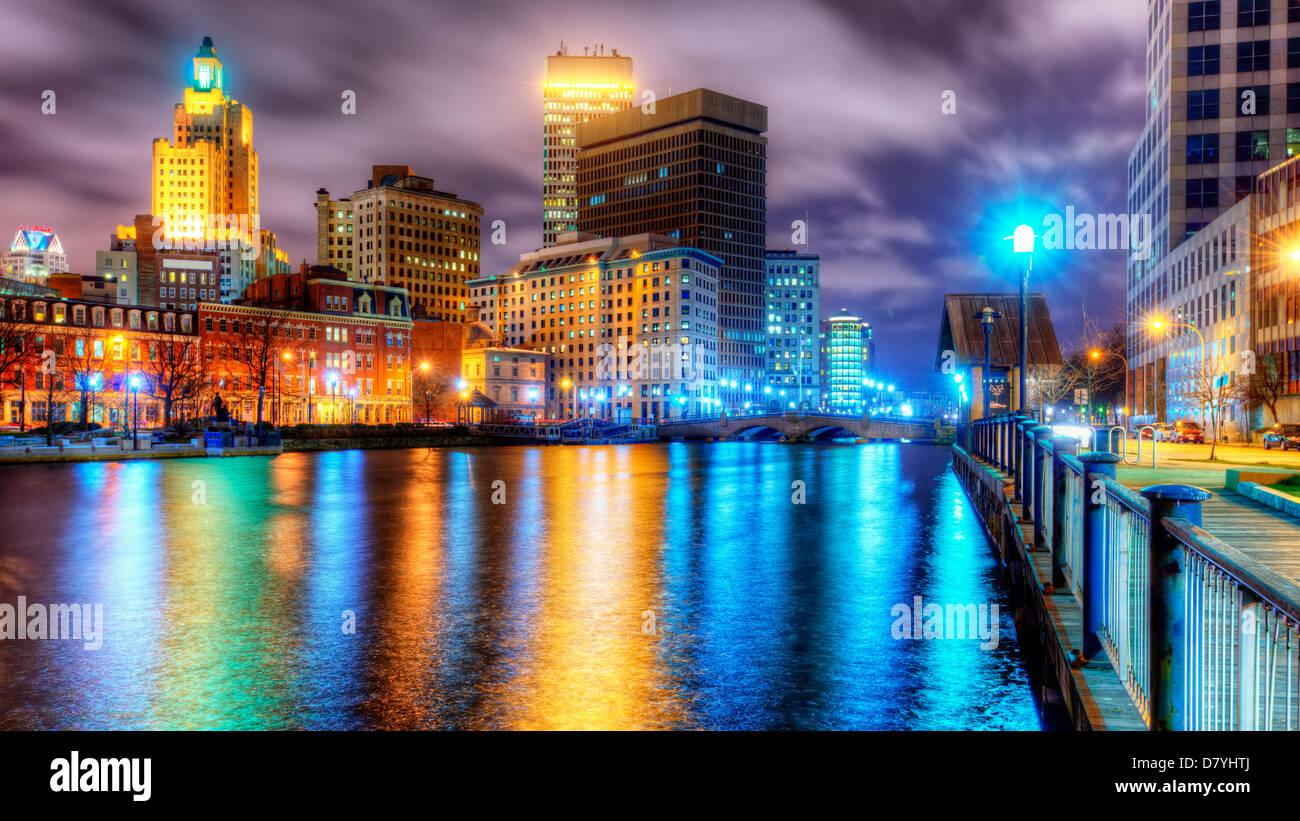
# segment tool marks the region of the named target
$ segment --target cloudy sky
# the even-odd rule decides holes
[[[322,185],[338,196],[364,186],[372,163],[406,163],[508,223],[508,245],[483,248],[483,272],[498,272],[540,243],[541,78],[545,57],[565,42],[571,55],[594,43],[632,57],[637,87],[665,95],[703,86],[769,106],[768,247],[789,247],[791,221],[809,216],[809,249],[823,256],[823,314],[846,307],[873,322],[883,372],[919,387],[933,362],[942,293],[1016,288],[1016,271],[995,237],[1017,202],[1060,212],[1109,213],[1125,210],[1125,161],[1142,125],[1144,0],[753,0],[492,2],[227,0],[199,4],[174,0],[43,0],[6,14],[0,64],[0,230],[38,222],[57,229],[76,271],[90,271],[113,226],[149,209],[150,140],[169,134],[172,106],[180,100],[190,60],[204,35],[212,36],[225,66],[227,92],[252,108],[261,167],[263,225],[277,232],[293,263],[314,259],[314,191]],[[1124,255],[1118,251],[1078,251],[1035,264],[1035,283],[1046,290],[1064,345],[1072,343],[1083,312],[1105,321],[1122,316]],[[357,116],[340,113],[340,93],[356,91]],[[42,91],[56,91],[56,114],[41,115]],[[945,90],[956,93],[956,115],[940,112]]]

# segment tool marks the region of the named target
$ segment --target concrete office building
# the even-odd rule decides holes
[[[767,107],[702,88],[656,101],[653,114],[637,108],[595,119],[577,126],[578,160],[579,229],[604,238],[648,233],[665,235],[724,260],[720,293],[720,385],[724,407],[738,407],[763,401],[763,383],[766,372],[766,145]]]
[[[1199,316],[1204,316],[1204,297],[1214,298],[1209,281],[1225,270],[1241,270],[1229,262],[1221,265],[1224,249],[1201,248],[1201,263],[1174,255],[1177,249],[1250,194],[1257,177],[1300,150],[1300,5],[1286,0],[1242,0],[1236,3],[1148,0],[1147,11],[1145,126],[1128,162],[1129,215],[1150,215],[1153,230],[1148,247],[1130,251],[1127,270],[1129,396],[1133,398],[1135,415],[1155,419],[1167,418],[1165,383],[1172,356],[1193,360],[1197,347],[1212,347],[1209,336],[1202,346],[1195,333],[1156,332],[1150,320],[1188,304],[1188,287],[1205,287]],[[1183,279],[1199,263],[1197,281]],[[1215,337],[1219,346],[1233,346],[1229,337]],[[1236,300],[1246,296],[1239,281]],[[1213,285],[1221,296],[1226,281]]]
[[[406,288],[411,295],[413,312],[418,316],[464,323],[468,301],[466,282],[479,276],[480,229],[483,212],[481,205],[435,188],[433,179],[415,175],[408,165],[376,165],[366,188],[355,192],[347,201],[331,199],[325,188],[317,191],[318,235],[317,256],[350,266],[344,269],[351,280]]]
[[[520,262],[502,275],[470,281],[470,299],[497,346],[541,351],[550,355],[546,400],[552,416],[585,416],[622,421],[710,414],[720,410],[718,366],[718,273],[723,260],[697,249],[684,247],[671,238],[655,235],[603,239],[575,232],[565,232],[554,247],[521,255]]]

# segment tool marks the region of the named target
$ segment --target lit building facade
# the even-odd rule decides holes
[[[160,138],[153,142],[152,214],[166,218],[165,230],[169,237],[196,240],[211,238],[213,219],[223,227],[236,225],[235,238],[251,245],[255,240],[259,210],[258,158],[253,146],[253,116],[247,107],[225,94],[223,68],[210,37],[205,37],[192,62],[191,82],[185,89],[183,102],[174,107],[172,139]]]
[[[1147,0],[1145,126],[1128,159],[1128,213],[1151,216],[1150,248],[1129,253],[1127,276],[1129,394],[1137,417],[1167,421],[1169,393],[1166,369],[1185,367],[1171,363],[1170,356],[1192,363],[1200,340],[1184,327],[1178,336],[1150,328],[1151,319],[1182,308],[1203,318],[1215,315],[1214,292],[1232,320],[1249,315],[1241,312],[1247,278],[1241,275],[1236,281],[1238,313],[1232,317],[1232,296],[1224,304],[1222,271],[1242,270],[1245,247],[1237,245],[1238,263],[1222,263],[1223,251],[1213,247],[1228,226],[1215,221],[1248,196],[1258,176],[1300,151],[1300,38],[1293,36],[1300,19],[1300,5],[1282,0],[1243,0],[1237,3]],[[1201,246],[1199,260],[1176,256],[1177,249],[1212,224],[1216,225],[1208,250]],[[1227,336],[1206,337],[1206,347],[1232,347],[1245,330],[1225,331]],[[1200,299],[1199,310],[1187,305]],[[1228,219],[1240,225],[1239,214]]]
[[[1270,367],[1276,368],[1280,397],[1277,403],[1277,418],[1265,407],[1257,407],[1248,429],[1258,429],[1278,421],[1291,422],[1300,418],[1300,324],[1300,288],[1296,285],[1300,264],[1300,158],[1295,158],[1260,176],[1254,196],[1255,236],[1249,251],[1249,266],[1246,276],[1236,278],[1249,282],[1251,347],[1256,371]]]
[[[364,424],[411,422],[412,326],[407,295],[403,289],[352,282],[339,270],[316,266],[289,274],[281,274],[255,281],[238,304],[201,303],[198,315],[205,356],[210,363],[210,389],[221,395],[234,418],[255,422],[261,366],[251,367],[247,354],[239,355],[240,348],[266,351],[274,363],[263,385],[263,420],[281,423]]]
[[[861,413],[864,409],[868,392],[865,385],[871,371],[874,345],[870,323],[842,309],[833,316],[821,322],[819,335],[821,366],[822,407],[832,412]]]
[[[350,196],[351,218],[340,201],[330,201],[328,191],[318,191],[318,258],[323,244],[327,260],[332,246],[336,259],[355,266],[346,272],[357,281],[405,288],[424,316],[454,322],[465,322],[468,300],[466,282],[479,276],[480,233],[483,210],[479,204],[436,189],[432,179],[414,175],[410,166],[374,166],[368,187]],[[337,230],[338,225],[355,228],[351,233]],[[328,217],[329,211],[345,213],[345,217]],[[320,230],[326,230],[326,242],[321,243]],[[322,196],[327,217],[321,219]]]
[[[566,231],[554,247],[521,255],[521,261],[501,276],[484,277],[469,283],[476,311],[499,346],[535,350],[550,354],[546,398],[552,416],[588,416],[616,421],[713,414],[722,408],[718,360],[719,271],[724,262],[709,253],[683,246],[668,237],[646,234],[631,237],[602,239]]]
[[[193,313],[62,299],[2,297],[0,307],[4,314],[27,324],[35,357],[20,370],[6,372],[1,388],[5,401],[1,413],[7,425],[41,426],[51,419],[56,422],[80,422],[84,406],[87,421],[120,429],[137,408],[139,424],[144,428],[162,424],[163,404],[157,386],[165,376],[162,347],[172,345],[197,351],[197,324]],[[44,373],[42,353],[53,351],[53,374]]]
[[[353,233],[354,227],[354,209],[350,199],[335,200],[330,198],[328,190],[321,188],[316,192],[317,238],[316,265],[334,267],[347,273],[350,280],[355,278]]]
[[[576,124],[632,107],[633,87],[632,60],[613,51],[606,57],[601,46],[598,53],[571,56],[563,49],[547,58],[543,86],[543,247],[554,246],[560,233],[576,229],[578,214],[576,175]]]
[[[653,114],[637,108],[595,119],[577,126],[578,158],[579,230],[604,237],[630,236],[650,232],[666,236],[725,260],[721,274],[719,323],[720,379],[723,403],[730,408],[762,402],[767,363],[766,282],[766,149],[767,107],[703,88],[657,100]]]
[[[547,373],[548,354],[533,350],[495,347],[475,347],[464,350],[461,356],[461,395],[457,401],[466,406],[478,392],[496,404],[495,414],[489,414],[484,419],[540,419],[546,417]]]
[[[784,408],[791,399],[800,407],[815,408],[820,403],[820,359],[819,326],[820,308],[819,255],[786,250],[768,250],[766,254],[767,276],[767,365],[764,383],[766,402],[770,405],[775,402]]]
[[[135,241],[135,229],[133,225],[119,225],[109,240],[109,250],[96,250],[96,273],[107,283],[112,283],[117,304],[124,305],[139,305],[137,286],[138,262]]]
[[[8,247],[0,258],[0,275],[10,278],[39,284],[53,274],[67,273],[69,269],[67,259],[57,234],[50,228],[34,226],[30,228],[20,227]]]

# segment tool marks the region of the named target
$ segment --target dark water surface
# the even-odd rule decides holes
[[[5,500],[0,548],[0,603],[103,603],[104,646],[88,651],[80,641],[0,640],[0,728],[701,728],[1038,729],[1040,723],[991,552],[950,469],[948,449],[917,445],[791,446],[768,443],[674,444],[632,446],[359,451],[250,457],[0,467],[0,498]],[[987,651],[971,640],[899,640],[891,637],[891,608],[920,594],[927,602],[1001,605],[999,645]],[[806,504],[791,503],[795,481],[806,483]],[[355,633],[344,632],[345,610],[355,614]]]

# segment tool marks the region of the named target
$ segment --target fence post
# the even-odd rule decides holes
[[[1066,585],[1064,570],[1069,549],[1068,538],[1069,534],[1065,532],[1064,521],[1067,491],[1067,467],[1063,458],[1067,454],[1076,455],[1080,441],[1072,437],[1064,436],[1055,436],[1050,439],[1053,450],[1053,466],[1052,489],[1053,495],[1052,550],[1052,584],[1056,589]],[[1071,569],[1075,576],[1079,574],[1078,569]]]
[[[1081,454],[1078,459],[1084,464],[1082,542],[1082,570],[1074,569],[1076,583],[1080,585],[1082,596],[1082,629],[1081,654],[1084,659],[1090,659],[1103,652],[1099,635],[1104,626],[1106,594],[1105,565],[1105,532],[1106,500],[1104,487],[1093,475],[1113,479],[1116,475],[1116,464],[1121,458],[1113,453],[1095,451]]]
[[[1031,468],[1029,458],[1031,454],[1030,449],[1028,430],[1037,425],[1034,421],[1026,416],[1019,421],[1015,423],[1015,432],[1013,446],[1013,453],[1015,461],[1015,499],[1022,503],[1022,521],[1028,521],[1028,499],[1025,494],[1027,487],[1027,474]]]
[[[1258,597],[1243,587],[1240,592],[1242,597],[1242,609],[1239,617],[1240,679],[1238,687],[1238,731],[1253,731],[1261,728],[1258,721],[1258,689],[1259,633],[1261,618],[1264,611]],[[1270,729],[1266,719],[1262,729]]]
[[[1173,516],[1183,517],[1198,527],[1201,523],[1201,502],[1212,496],[1207,490],[1187,485],[1155,485],[1140,490],[1150,506],[1149,561],[1149,657],[1151,729],[1157,731],[1182,730],[1188,726],[1183,703],[1190,667],[1186,657],[1184,611],[1186,597],[1186,577],[1182,547],[1164,527],[1164,519]]]
[[[1042,516],[1045,501],[1043,497],[1043,481],[1046,474],[1043,455],[1047,450],[1047,440],[1053,435],[1053,429],[1044,425],[1037,425],[1029,430],[1029,449],[1033,465],[1032,474],[1028,477],[1032,483],[1027,492],[1032,505],[1032,546],[1036,547],[1045,545],[1045,531],[1043,527]]]

